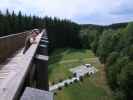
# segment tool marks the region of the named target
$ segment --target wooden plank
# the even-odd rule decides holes
[[[40,47],[47,48],[47,45],[39,45]]]
[[[37,37],[36,39],[37,43],[36,44],[32,44],[31,46],[24,55],[23,54],[21,59],[16,66],[17,69],[18,67],[18,70],[14,70],[13,72],[13,70],[9,73],[8,77],[5,78],[2,83],[0,87],[0,100],[14,100],[19,92],[20,90],[21,85],[22,85],[25,78],[25,74],[26,75],[28,71],[30,66],[29,66],[32,61],[32,60],[34,56],[38,46],[41,38],[43,34],[43,30]]]
[[[41,60],[48,61],[48,59],[49,57],[44,55],[38,54],[38,56],[37,54],[35,58]]]
[[[19,100],[53,100],[53,93],[51,92],[46,91],[38,89],[27,87],[26,88],[23,95],[22,94],[22,98]]]

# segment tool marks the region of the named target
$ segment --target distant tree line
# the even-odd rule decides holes
[[[5,14],[3,14],[0,10],[0,36],[3,36],[15,33],[21,32],[27,30],[29,30],[35,28],[40,28],[44,26],[44,20],[42,18],[35,16],[30,16],[22,15],[21,11],[20,10],[18,14],[15,14],[14,10],[11,14],[7,9]]]
[[[65,48],[69,47],[74,48],[81,48],[81,44],[79,36],[80,28],[81,27],[77,24],[68,20],[61,20],[57,18],[55,18],[45,17],[45,26],[47,30],[49,38],[50,43],[49,44],[49,51],[50,51],[56,48]]]
[[[114,24],[115,26],[112,25],[111,27],[107,26],[102,27],[100,26],[99,28],[93,27],[89,28],[91,27],[83,28],[82,26],[83,30],[81,32],[81,39],[84,44],[83,47],[86,48],[91,48],[95,54],[99,57],[100,61],[105,64],[105,68],[108,81],[109,85],[113,91],[113,93],[115,97],[116,100],[130,100],[133,96],[133,22],[130,22],[130,23],[118,25],[116,24]]]
[[[88,28],[91,29],[89,28],[94,29],[101,29],[99,28],[107,29],[114,29],[123,28],[127,26],[129,24],[127,22],[123,23],[125,22],[121,23],[117,23],[109,25],[101,25],[87,24],[80,24],[81,28],[84,29]]]
[[[46,28],[48,34],[49,44],[49,49],[50,53],[55,48],[63,48],[67,47],[76,48],[80,48],[81,46],[79,36],[80,26],[77,24],[68,20],[64,19],[62,20],[55,17],[56,18],[47,17],[43,17],[31,16],[23,15],[20,10],[18,14],[17,15],[14,11],[11,13],[7,10],[5,14],[3,14],[0,10],[0,36],[3,36],[20,32],[33,29],[36,28],[43,29],[41,28]]]

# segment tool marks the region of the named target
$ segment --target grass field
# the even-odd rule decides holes
[[[56,83],[60,80],[62,80],[66,79],[70,76],[72,76],[72,73],[68,70],[71,68],[76,67],[82,64],[89,63],[96,67],[99,71],[94,75],[90,77],[85,77],[83,81],[83,82],[74,83],[71,85],[67,87],[64,87],[61,91],[57,91],[57,95],[53,98],[55,98],[55,100],[113,100],[109,89],[106,83],[105,73],[104,70],[104,66],[101,64],[100,63],[98,59],[90,50],[86,50],[68,49],[59,49],[57,50],[51,54],[49,62],[49,84],[54,83],[52,82]]]

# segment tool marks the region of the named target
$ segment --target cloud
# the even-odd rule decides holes
[[[22,11],[23,15],[24,14],[30,15],[31,13],[31,15],[44,16],[44,8],[40,6],[43,4],[39,2],[41,2],[41,0],[1,0],[0,7],[0,11],[1,9],[4,13],[6,10],[6,9],[10,9],[8,10],[12,12],[13,10],[17,13],[20,11]]]
[[[51,16],[57,16],[57,17],[70,19],[79,23],[85,23],[104,24],[109,24],[119,22],[121,22],[133,20],[133,1],[131,0],[1,0],[0,7],[1,10],[4,11],[8,8],[9,10],[17,12],[20,10],[24,13],[23,14],[33,15],[42,16],[42,17],[46,15]]]
[[[128,1],[124,0],[121,0],[120,6],[119,4],[115,9],[111,11],[111,14],[120,15],[125,15],[123,16],[129,15],[133,15],[133,1],[131,0],[126,0]]]

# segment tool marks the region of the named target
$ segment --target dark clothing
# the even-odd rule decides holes
[[[23,54],[25,54],[25,53],[31,45],[30,38],[27,38],[26,40],[24,49]]]

